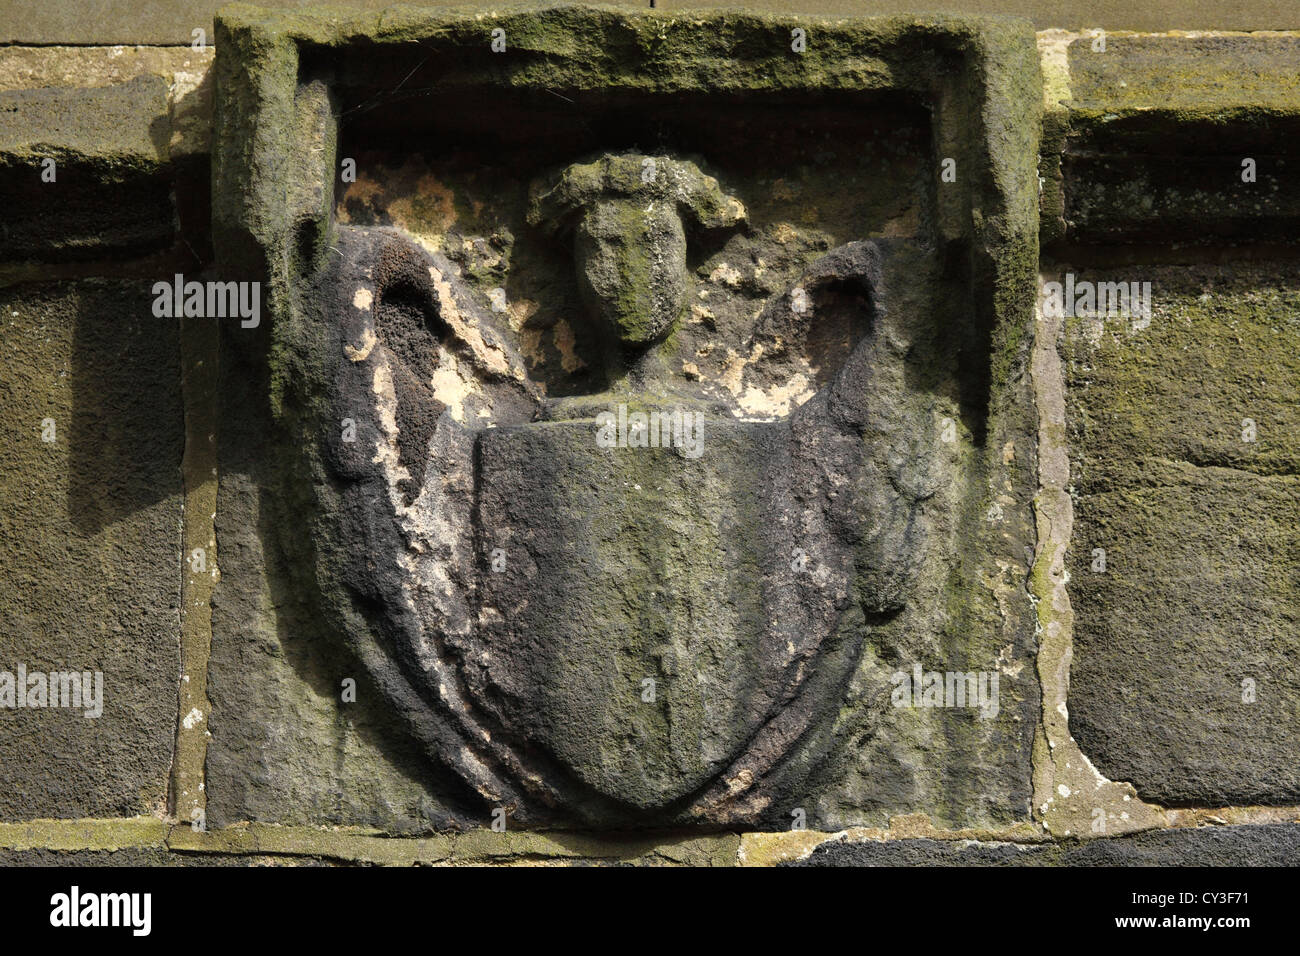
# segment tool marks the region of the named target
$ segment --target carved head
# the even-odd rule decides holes
[[[666,336],[684,309],[688,291],[686,226],[708,229],[727,228],[744,221],[747,212],[739,200],[723,193],[717,181],[688,161],[629,153],[605,156],[591,163],[570,165],[555,181],[534,183],[528,221],[558,236],[572,234],[580,293],[593,318],[625,348],[640,349]]]

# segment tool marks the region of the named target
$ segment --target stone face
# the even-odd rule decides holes
[[[0,818],[129,816],[163,810],[176,725],[182,491],[180,465],[184,441],[176,323],[152,317],[148,282],[87,280],[77,282],[13,286],[0,291],[0,319],[6,353],[0,378],[0,412],[8,438],[0,454],[0,610],[0,670],[103,672],[103,715],[89,720],[81,709],[0,710]]]
[[[721,193],[716,180],[703,174],[695,164],[661,156],[625,154],[569,167],[552,188],[534,186],[535,199],[528,222],[562,233],[573,218],[574,239],[580,294],[600,327],[608,332],[610,346],[643,348],[669,332],[683,313],[688,292],[685,217],[694,228],[721,229],[736,226],[746,216],[742,203]]]
[[[1150,325],[1133,318],[1067,320],[1064,354],[1067,360],[1071,475],[1076,495],[1074,541],[1067,559],[1076,618],[1069,704],[1072,734],[1104,775],[1133,782],[1142,798],[1174,805],[1285,804],[1300,798],[1293,739],[1300,730],[1300,700],[1296,696],[1300,598],[1296,583],[1300,538],[1300,479],[1297,475],[1300,378],[1300,299],[1291,265],[1146,269],[1141,276],[1153,283]],[[1100,573],[1098,548],[1105,551],[1105,571]],[[1117,273],[1087,278],[1119,280]]]

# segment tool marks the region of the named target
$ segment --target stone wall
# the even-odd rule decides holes
[[[16,863],[472,863],[1145,865],[1300,863],[1300,258],[1300,20],[1265,2],[1164,20],[1160,12],[1004,3],[959,4],[956,18],[823,19],[849,12],[800,4],[704,14],[679,3],[493,13],[303,14],[183,4],[161,20],[74,22],[59,3],[37,18],[0,24],[0,314],[8,347],[0,371],[0,672],[11,672],[11,705],[0,677],[0,860]],[[534,383],[586,422],[584,375],[617,349],[582,332],[562,257],[530,244],[529,184],[545,166],[642,145],[650,131],[743,200],[746,228],[688,256],[692,306],[661,348],[691,386],[742,401],[744,422],[791,417],[823,385],[863,393],[880,461],[839,452],[839,434],[808,424],[809,464],[739,430],[703,486],[672,492],[673,471],[627,471],[620,488],[653,474],[659,496],[619,498],[567,470],[600,475],[604,460],[564,438],[562,414],[527,443],[478,445],[493,535],[531,543],[532,473],[544,474],[562,540],[528,544],[554,564],[525,588],[502,578],[483,606],[529,623],[506,635],[520,661],[569,635],[540,600],[635,629],[666,605],[621,586],[655,562],[679,598],[700,640],[697,665],[734,716],[777,678],[712,671],[735,620],[788,612],[819,670],[749,727],[705,713],[691,733],[748,739],[734,763],[713,761],[686,796],[663,797],[691,767],[672,728],[600,710],[642,735],[634,787],[625,754],[557,724],[589,713],[583,683],[632,644],[580,642],[528,678],[489,674],[487,741],[461,742],[411,676],[389,593],[405,593],[372,517],[349,496],[369,463],[322,435],[371,402],[319,330],[342,329],[351,364],[405,326],[396,290],[413,261],[464,374],[432,395],[433,414],[499,417],[505,435]],[[750,552],[825,479],[829,490],[862,481],[855,508],[906,521],[908,531],[812,536],[831,580],[839,548],[864,599],[852,612],[826,611],[790,577],[795,600],[754,609]],[[155,283],[259,280],[261,320],[161,315]],[[999,676],[993,713],[897,706],[897,682],[914,669]],[[623,500],[672,514],[665,554],[637,551],[661,530],[634,523],[586,564],[553,556],[623,515]],[[801,310],[778,306],[791,285],[844,337],[763,369],[753,342],[792,343]],[[57,708],[16,693],[18,673],[100,675],[102,696]],[[868,300],[883,331],[867,372],[854,379],[852,310]],[[882,250],[879,267],[827,255],[862,240]],[[458,458],[433,440],[426,458],[454,484]],[[780,491],[747,462],[784,453]],[[486,52],[497,23],[521,52],[513,62]],[[428,540],[455,549],[450,510]],[[466,666],[468,651],[450,650],[427,667]],[[793,30],[808,36],[805,58],[789,58]],[[388,405],[373,399],[379,453]],[[985,13],[1035,14],[1034,21],[967,18]],[[690,664],[679,641],[665,675]],[[376,315],[373,329],[330,298]],[[1125,298],[1108,316],[1096,295]]]

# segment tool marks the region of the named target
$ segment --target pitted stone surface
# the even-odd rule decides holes
[[[12,674],[21,663],[29,672],[102,672],[102,715],[88,719],[83,708],[0,709],[0,819],[131,816],[163,811],[176,727],[180,580],[181,460],[184,438],[176,322],[152,317],[148,282],[87,280],[73,283],[15,286],[0,291],[0,324],[6,353],[0,365],[0,417],[7,440],[0,446],[0,668]]]
[[[1075,626],[1069,705],[1071,732],[1104,776],[1132,782],[1143,799],[1174,805],[1291,804],[1300,800],[1300,768],[1294,758],[1300,723],[1300,588],[1300,438],[1300,295],[1292,265],[1154,269],[1080,276],[1090,282],[1140,277],[1153,283],[1151,317],[1067,318],[1064,347],[1075,515],[1074,540],[1067,558]]]

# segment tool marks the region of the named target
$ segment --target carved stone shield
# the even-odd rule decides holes
[[[545,402],[496,323],[455,274],[455,265],[389,230],[345,229],[339,234],[340,263],[322,282],[321,362],[334,367],[333,403],[304,436],[319,442],[332,474],[314,485],[319,511],[347,533],[327,562],[329,589],[351,595],[355,618],[341,623],[364,657],[380,661],[389,692],[418,718],[435,751],[492,799],[515,799],[520,814],[537,801],[615,817],[725,816],[739,800],[761,808],[790,748],[833,701],[856,660],[863,617],[901,608],[916,559],[913,510],[922,495],[902,482],[897,451],[911,439],[886,408],[870,409],[871,379],[884,358],[875,330],[885,309],[876,247],[857,242],[822,257],[805,273],[797,294],[775,298],[754,325],[755,341],[803,346],[832,288],[848,351],[823,387],[787,416],[753,421],[705,390],[622,383],[571,402]]]

